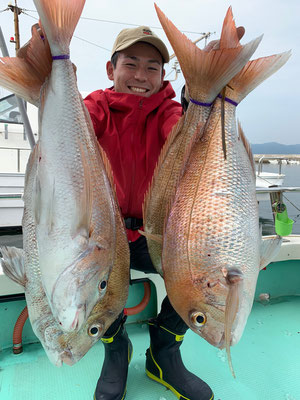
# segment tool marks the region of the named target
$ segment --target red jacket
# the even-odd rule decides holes
[[[142,206],[145,194],[150,182],[162,147],[169,133],[182,114],[182,108],[180,104],[172,100],[176,96],[170,83],[166,81],[159,92],[147,98],[141,96],[116,92],[112,89],[100,90],[93,92],[86,97],[84,101],[89,112],[94,126],[95,132],[100,144],[105,151],[110,161],[116,186],[117,196],[123,217],[131,217],[142,218]],[[141,235],[136,231],[127,230],[128,241],[134,241]]]

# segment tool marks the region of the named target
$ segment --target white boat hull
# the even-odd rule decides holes
[[[24,204],[21,196],[24,190],[24,181],[25,173],[0,173],[0,227],[4,227],[21,226],[23,214]]]

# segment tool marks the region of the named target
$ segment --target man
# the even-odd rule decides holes
[[[125,221],[131,254],[130,267],[148,273],[156,272],[150,259],[145,238],[137,232],[142,225],[142,205],[145,193],[151,180],[160,151],[169,133],[182,114],[182,106],[171,99],[176,97],[170,83],[163,80],[165,73],[163,66],[169,59],[168,50],[162,41],[146,26],[135,28],[122,30],[114,43],[111,59],[106,66],[108,78],[114,82],[114,86],[109,89],[96,91],[87,96],[85,103],[91,116],[97,138],[108,156],[112,167],[119,204]],[[150,346],[146,353],[146,372],[149,377],[168,387],[179,399],[200,400],[210,400],[214,397],[211,389],[206,383],[186,369],[182,361],[179,349],[188,326],[174,310],[167,297],[163,301],[161,311],[157,318],[149,322]],[[123,313],[111,326],[102,339],[105,347],[105,359],[95,392],[95,400],[120,400],[125,398],[128,367],[132,352],[132,346],[124,327]]]

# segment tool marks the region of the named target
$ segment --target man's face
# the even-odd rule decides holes
[[[139,42],[120,52],[115,69],[110,61],[107,64],[107,74],[109,79],[114,81],[114,88],[116,92],[133,94],[145,97],[149,97],[159,91],[162,86],[164,75],[162,57],[158,50],[150,44],[143,42]]]

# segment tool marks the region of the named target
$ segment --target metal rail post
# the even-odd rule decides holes
[[[17,104],[21,114],[23,123],[24,125],[26,134],[28,138],[31,149],[35,146],[35,141],[34,137],[28,117],[24,104],[23,100],[15,95],[17,103]],[[3,57],[9,57],[8,49],[7,48],[2,31],[1,26],[0,29],[0,45]]]

